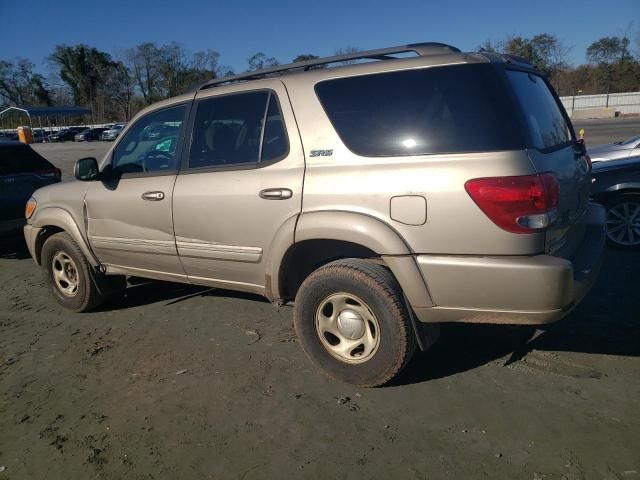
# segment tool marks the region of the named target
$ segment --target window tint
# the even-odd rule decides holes
[[[252,92],[248,93],[211,98],[199,102],[193,129],[192,144],[190,153],[189,166],[193,168],[228,165],[247,163],[254,163],[258,161],[262,120],[265,112],[269,92]]]
[[[514,114],[512,103],[507,99],[503,83],[491,65],[462,65],[368,75],[325,81],[315,86],[318,96],[337,133],[348,148],[357,154],[367,156],[386,156],[519,149],[523,147],[524,142]]]
[[[194,123],[189,162],[189,167],[194,168],[257,163],[260,159],[264,161],[275,160],[288,152],[288,143],[281,113],[274,95],[266,91],[260,91],[210,98],[199,102]]]
[[[115,148],[112,159],[112,164],[115,169],[124,173],[163,171],[168,171],[176,169],[177,161],[175,157],[178,137],[186,112],[186,105],[179,105],[148,114],[137,121],[129,130]]]
[[[272,94],[270,97],[265,126],[262,147],[261,161],[266,162],[278,159],[284,156],[288,153],[289,146],[283,119],[277,103],[276,97]]]
[[[8,175],[49,170],[54,169],[53,165],[27,145],[17,143],[15,144],[8,144],[0,145],[0,175]]]
[[[550,148],[568,142],[571,138],[568,126],[555,99],[543,79],[531,73],[509,70],[507,73],[523,110],[534,147],[541,149]]]

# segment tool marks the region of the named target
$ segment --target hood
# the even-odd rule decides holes
[[[600,154],[613,151],[624,150],[632,149],[632,145],[620,145],[613,143],[609,143],[605,144],[596,145],[592,147],[587,147],[588,154],[591,155]]]
[[[91,182],[84,182],[73,180],[53,184],[37,189],[32,195],[36,200],[38,205],[38,209],[42,209],[46,206],[52,206],[52,204],[57,204],[60,199],[84,199],[85,194]]]
[[[598,162],[593,164],[592,170],[593,174],[601,173],[602,172],[621,169],[640,170],[640,156],[635,156],[622,159],[613,160],[606,162]]]

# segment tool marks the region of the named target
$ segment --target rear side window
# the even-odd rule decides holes
[[[275,95],[268,91],[257,91],[209,98],[202,100],[198,103],[193,129],[189,161],[189,168],[222,167],[272,161],[282,157],[288,152],[288,142],[283,120]]]
[[[0,175],[9,175],[32,172],[44,171],[54,169],[53,165],[27,145],[17,143],[14,145],[0,145]]]
[[[515,118],[513,105],[505,94],[505,86],[491,65],[481,64],[440,67],[369,75],[325,81],[316,86],[317,95],[338,134],[347,147],[356,154],[366,156],[390,156],[520,149],[524,147],[523,135]]]
[[[533,146],[539,149],[548,149],[572,141],[569,128],[557,102],[543,79],[535,74],[507,69],[507,75],[517,96],[525,117]]]

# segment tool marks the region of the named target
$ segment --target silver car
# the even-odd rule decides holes
[[[123,130],[126,126],[126,122],[122,124],[116,124],[107,130],[104,131],[101,136],[101,140],[106,141],[114,141]]]
[[[619,141],[608,144],[598,145],[588,148],[588,154],[590,155],[592,162],[596,162],[622,159],[634,156],[640,155],[640,135],[637,135],[622,141]]]
[[[376,386],[390,381],[404,368],[417,346],[425,350],[435,341],[440,322],[543,324],[561,319],[584,297],[596,278],[605,242],[603,208],[588,202],[591,184],[589,159],[552,87],[531,65],[511,56],[488,53],[465,53],[445,44],[427,43],[381,49],[295,63],[206,82],[193,92],[149,106],[133,119],[103,159],[85,158],[76,162],[76,181],[37,190],[29,203],[25,236],[33,259],[41,266],[57,302],[74,311],[90,310],[126,285],[125,276],[137,276],[258,293],[277,305],[292,304],[295,328],[301,345],[312,361],[335,378],[360,386]]]

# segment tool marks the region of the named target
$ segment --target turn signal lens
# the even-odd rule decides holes
[[[32,197],[27,201],[25,209],[25,215],[26,219],[30,219],[34,212],[36,208],[37,204],[36,200]]]

